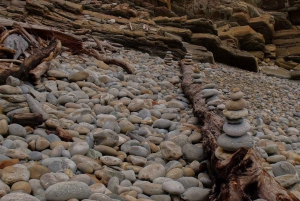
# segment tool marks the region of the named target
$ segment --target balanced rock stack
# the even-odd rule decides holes
[[[226,102],[225,107],[226,109],[222,111],[226,118],[227,122],[223,125],[223,129],[225,133],[221,135],[218,139],[217,143],[219,147],[226,151],[230,152],[234,152],[241,148],[249,148],[253,147],[253,140],[251,135],[247,134],[251,127],[250,124],[243,119],[248,115],[248,110],[245,108],[247,103],[243,98],[243,94],[239,88],[235,88],[230,96],[230,100]]]
[[[184,60],[184,64],[187,65],[192,65],[193,63],[192,58],[192,54],[190,53],[186,53]]]
[[[169,66],[173,65],[172,64],[173,56],[171,51],[167,51],[166,54],[165,58],[164,59],[165,64]]]
[[[219,99],[218,94],[219,96],[219,92],[216,88],[215,90],[215,84],[211,83],[210,84],[206,84],[201,92],[203,98],[205,98],[205,102],[207,103],[209,111],[215,109],[215,105],[216,106],[223,102]]]

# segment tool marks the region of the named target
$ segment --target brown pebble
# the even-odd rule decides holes
[[[5,195],[7,194],[5,190],[0,190],[0,198],[1,198]]]
[[[228,110],[234,111],[241,110],[245,108],[247,104],[247,101],[243,99],[241,99],[236,101],[230,100],[225,103],[225,108]]]
[[[183,172],[183,176],[186,177],[194,177],[195,176],[195,172],[192,168],[188,167],[184,167],[183,169],[182,167]]]
[[[194,68],[193,72],[196,73],[200,73],[200,70],[198,68]]]
[[[30,179],[40,179],[41,176],[46,173],[50,173],[50,171],[47,167],[40,165],[34,165],[28,169],[30,173]]]
[[[19,163],[19,159],[7,159],[9,160],[4,160],[0,162],[0,169],[4,169],[5,167],[14,165]]]
[[[232,90],[233,93],[240,91],[240,88],[236,87],[235,86]]]
[[[28,182],[24,181],[19,181],[15,183],[14,183],[11,188],[11,191],[21,191],[25,193],[30,194],[32,189],[31,188],[30,184]]]
[[[90,164],[86,163],[80,163],[76,165],[78,166],[77,167],[81,172],[86,173],[93,173],[93,171],[94,171],[92,166]]]

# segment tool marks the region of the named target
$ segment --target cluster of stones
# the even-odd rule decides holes
[[[171,51],[167,51],[166,54],[165,59],[164,57],[164,62],[166,65],[171,66],[172,65],[173,57],[172,52]]]
[[[218,96],[220,92],[216,89],[215,90],[216,85],[212,83],[208,84],[206,84],[201,92],[203,98],[205,98],[205,101],[207,105],[209,110],[214,110],[216,108],[220,109],[224,109],[224,105],[222,100],[220,100],[219,96]]]
[[[0,120],[0,168],[2,169],[0,179],[0,193],[1,201],[16,200],[21,201],[55,200],[59,201],[98,200],[108,201],[119,200],[137,201],[160,200],[193,200],[196,196],[198,201],[204,201],[208,194],[213,183],[208,174],[199,170],[200,163],[205,163],[203,150],[201,146],[202,136],[197,126],[199,122],[189,106],[189,100],[185,98],[181,88],[179,66],[174,64],[173,69],[163,67],[164,60],[134,51],[122,51],[122,53],[111,53],[115,56],[122,57],[135,67],[135,74],[129,75],[122,72],[121,68],[107,65],[86,55],[69,55],[65,52],[50,62],[50,68],[35,85],[10,77],[5,85],[0,86]],[[16,113],[40,113],[44,123],[32,125],[12,123]]]
[[[192,65],[193,63],[192,58],[192,54],[187,52],[184,58],[184,64],[187,65]]]
[[[230,100],[226,102],[225,107],[226,109],[222,111],[226,118],[227,122],[223,125],[223,129],[225,133],[220,136],[217,141],[218,146],[224,150],[230,152],[234,152],[241,148],[249,148],[253,147],[253,141],[252,136],[247,133],[251,127],[249,123],[244,119],[248,114],[248,110],[245,108],[247,103],[243,98],[243,94],[239,88],[233,88],[233,92],[230,96]]]

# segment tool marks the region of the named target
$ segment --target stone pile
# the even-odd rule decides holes
[[[184,64],[187,65],[192,65],[193,63],[192,58],[192,54],[187,52],[184,59]]]
[[[172,52],[171,51],[167,51],[166,54],[165,58],[164,59],[165,64],[169,66],[173,65],[172,64],[173,58]]]
[[[222,100],[219,99],[218,94],[219,96],[219,92],[216,88],[215,90],[215,84],[211,83],[210,84],[206,84],[201,92],[203,98],[205,98],[205,101],[207,105],[209,110],[212,110],[216,108],[216,107],[220,109],[222,108]]]
[[[226,108],[223,112],[226,118],[227,122],[223,125],[223,129],[225,133],[221,135],[218,139],[217,143],[219,147],[226,151],[234,152],[243,147],[245,148],[249,148],[253,147],[253,140],[251,135],[247,134],[251,127],[250,124],[243,119],[248,115],[248,110],[245,108],[247,103],[243,98],[243,94],[239,88],[233,88],[233,92],[230,96],[230,100],[226,102],[225,107]]]

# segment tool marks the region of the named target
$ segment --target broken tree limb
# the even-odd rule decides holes
[[[221,134],[224,121],[223,115],[217,110],[213,111],[209,111],[205,105],[205,101],[200,94],[204,84],[193,83],[192,73],[195,67],[191,65],[184,65],[182,61],[180,63],[183,75],[182,87],[184,92],[193,104],[194,112],[201,122],[204,139],[203,146],[205,156],[209,158],[211,162],[211,168],[214,185],[207,200],[210,201],[249,201],[261,198],[270,201],[299,201],[297,197],[283,187],[276,181],[274,177],[270,176],[266,170],[262,166],[259,155],[255,148],[248,149],[242,148],[231,155],[224,159],[217,158],[216,153],[218,149],[217,140]]]
[[[2,46],[0,46],[0,51],[8,52],[8,53],[12,54],[16,54],[17,51],[13,49]]]
[[[13,30],[6,31],[2,33],[0,41],[0,44],[2,44],[5,39],[11,34],[13,33],[17,33],[20,31],[17,29],[11,29]]]
[[[46,47],[41,49],[36,49],[35,51],[36,53],[25,59],[21,65],[16,67],[17,66],[14,66],[10,68],[6,68],[0,67],[0,84],[4,84],[7,77],[11,75],[12,76],[23,80],[28,78],[28,76],[29,72],[45,60],[45,59],[50,58],[54,58],[60,53],[61,49],[61,42],[56,39],[49,42],[51,43]]]
[[[20,24],[16,23],[14,23],[13,26],[14,27],[17,29],[19,29],[20,32],[27,41],[28,42],[35,47],[39,47],[39,45],[38,41],[36,41],[34,37],[27,32]]]
[[[70,49],[73,53],[77,53],[81,51],[83,48],[83,44],[81,39],[75,36],[65,33],[61,32],[57,30],[46,26],[34,25],[18,22],[17,22],[20,26],[24,28],[28,33],[35,35],[37,35],[45,40],[50,40],[54,38],[60,40],[62,45]],[[0,17],[1,24],[7,27],[13,27],[14,23],[16,23],[16,21]],[[19,31],[18,29],[15,30]]]
[[[22,61],[21,60],[9,59],[0,59],[0,62],[9,62],[22,63]]]
[[[106,52],[103,47],[100,41],[100,39],[99,41],[96,37],[92,36],[92,37],[102,52],[102,53],[106,55]]]
[[[49,69],[50,63],[48,62],[43,62],[36,67],[37,68],[32,69],[29,73],[30,78],[35,82],[37,82],[44,73],[47,73],[45,72]]]
[[[132,66],[131,65],[119,59],[114,58],[110,58],[104,55],[100,55],[96,50],[92,49],[90,51],[85,49],[84,49],[80,52],[94,57],[97,59],[102,61],[107,64],[113,64],[122,67],[127,73],[132,74],[133,74],[134,70]]]
[[[12,120],[11,118],[12,123],[16,123],[25,126],[36,126],[42,124],[44,121],[41,114],[37,113],[15,113],[14,115],[13,113]]]

